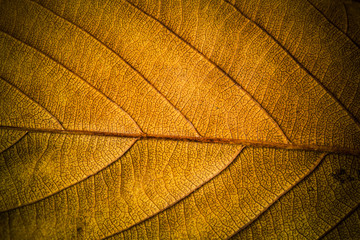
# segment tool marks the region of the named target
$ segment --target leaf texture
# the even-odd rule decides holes
[[[304,0],[295,2],[267,0],[230,1],[224,0],[205,1],[65,0],[1,0],[0,8],[0,239],[311,239],[359,239],[360,167],[360,60],[359,35],[360,17],[359,4],[345,1],[320,1]]]
[[[359,220],[359,207],[357,207],[354,212],[352,212],[345,218],[343,222],[342,222],[333,229],[330,230],[328,234],[324,236],[324,239],[338,239],[347,238],[352,239],[350,238],[356,239],[359,234],[360,221]]]

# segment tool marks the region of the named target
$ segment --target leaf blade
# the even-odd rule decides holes
[[[360,147],[359,102],[359,49],[348,37],[307,1],[297,2],[295,9],[285,1],[263,0],[262,4],[252,1],[247,4],[226,1],[172,2],[92,1],[5,1],[0,3],[0,74],[3,78],[0,93],[0,175],[1,223],[0,238],[146,238],[225,238],[233,235],[248,238],[291,236],[317,238],[342,228],[359,200],[359,183],[355,175]],[[349,10],[349,35],[356,24]],[[311,18],[303,18],[302,12],[310,13]],[[314,195],[307,185],[319,191]],[[311,29],[318,30],[310,36]]]
[[[80,182],[54,194],[31,204],[0,213],[0,218],[5,222],[9,221],[13,223],[10,227],[10,231],[14,230],[18,234],[17,238],[36,237],[46,238],[59,237],[76,237],[77,233],[76,229],[80,227],[89,236],[96,238],[104,237],[116,229],[126,228],[172,205],[199,187],[214,176],[232,162],[233,158],[237,156],[241,150],[243,146],[206,143],[177,142],[166,140],[140,140],[118,161],[114,162],[101,171]],[[106,225],[111,223],[111,229]],[[100,211],[104,214],[97,215]],[[162,156],[159,160],[156,156]],[[36,223],[31,221],[37,219]],[[1,232],[5,231],[4,227]]]

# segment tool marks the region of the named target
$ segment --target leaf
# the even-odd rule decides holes
[[[226,238],[243,239],[302,238],[355,239],[360,237],[358,210],[360,195],[359,173],[360,137],[360,84],[359,13],[357,3],[322,1],[222,1],[136,1],[102,0],[94,1],[2,0],[0,4],[0,224],[0,239],[147,239]]]

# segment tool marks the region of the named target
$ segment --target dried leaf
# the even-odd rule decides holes
[[[359,3],[305,0],[293,2],[268,0],[256,1],[176,1],[64,0],[1,0],[0,8],[0,239],[227,239],[318,239],[359,239],[360,165],[360,52],[359,43],[360,10]]]

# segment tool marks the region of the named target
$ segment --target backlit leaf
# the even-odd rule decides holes
[[[360,146],[360,3],[341,1],[232,0],[198,1],[68,0],[1,0],[0,5],[0,239],[250,239],[359,239],[360,168],[359,164]]]

